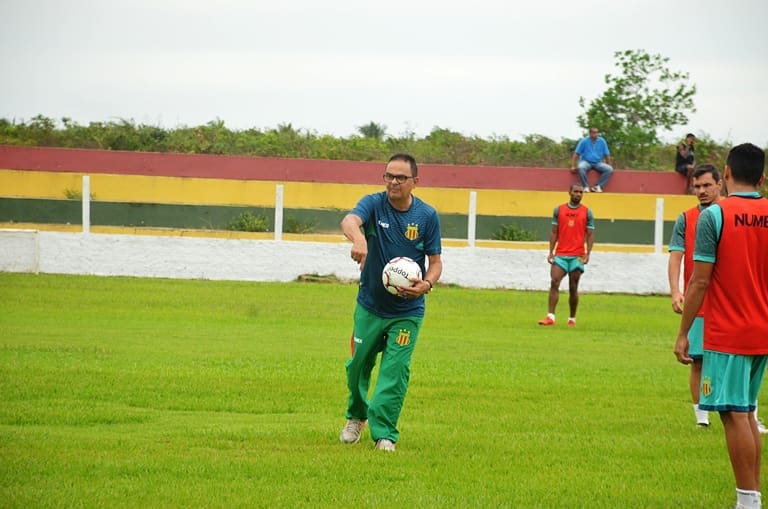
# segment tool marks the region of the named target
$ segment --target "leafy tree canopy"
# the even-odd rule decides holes
[[[382,140],[386,135],[386,131],[387,127],[384,125],[376,123],[372,121],[367,124],[357,127],[358,132],[364,137],[373,139],[378,140]]]
[[[587,105],[585,97],[579,98],[579,105],[586,110],[578,117],[578,125],[585,130],[592,126],[598,127],[610,143],[611,149],[625,165],[634,166],[643,159],[643,155],[649,148],[659,144],[659,130],[671,130],[674,126],[687,124],[689,113],[695,112],[694,99],[696,87],[687,83],[689,76],[687,72],[671,71],[667,66],[669,59],[658,54],[650,54],[643,50],[627,50],[614,53],[619,75],[605,75],[606,90]]]

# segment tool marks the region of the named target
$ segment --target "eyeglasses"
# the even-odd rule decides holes
[[[395,181],[399,184],[403,184],[409,179],[415,178],[413,176],[401,175],[395,175],[388,173],[383,174],[383,178],[385,182],[390,182]]]

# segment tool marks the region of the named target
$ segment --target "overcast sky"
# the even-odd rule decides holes
[[[669,68],[687,72],[698,90],[689,124],[661,134],[670,142],[690,131],[733,143],[748,141],[768,147],[768,0],[633,1],[575,0],[473,0],[391,0],[383,3],[360,0],[123,0],[0,0],[0,117],[25,121],[38,114],[54,118],[69,117],[80,123],[123,119],[170,128],[221,119],[229,129],[271,128],[290,123],[295,128],[344,137],[357,133],[357,127],[372,121],[387,126],[387,134],[428,134],[435,126],[485,138],[497,135],[518,139],[529,134],[541,134],[557,140],[582,136],[576,122],[580,95],[591,101],[605,90],[604,75],[616,73],[614,51],[642,49],[670,57]]]

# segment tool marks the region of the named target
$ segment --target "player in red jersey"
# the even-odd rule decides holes
[[[753,413],[768,360],[768,228],[768,199],[761,197],[758,191],[764,180],[765,152],[754,144],[743,144],[733,148],[728,155],[724,176],[728,197],[701,212],[697,225],[694,252],[694,267],[684,302],[683,313],[674,351],[678,361],[685,364],[692,362],[689,352],[688,332],[699,310],[704,309],[704,347],[700,409],[719,412],[724,428],[728,452],[736,484],[737,508],[761,508],[760,476],[761,458],[761,436]]]
[[[570,201],[554,208],[547,262],[551,265],[551,277],[548,302],[548,313],[546,317],[539,321],[539,325],[550,326],[555,325],[555,311],[559,298],[559,290],[561,282],[565,275],[569,275],[569,298],[570,314],[568,320],[568,326],[575,326],[579,296],[578,291],[579,280],[589,259],[593,247],[594,237],[594,219],[590,210],[585,206],[581,204],[584,189],[581,184],[572,184],[569,189]]]
[[[673,310],[677,313],[681,313],[685,290],[693,270],[693,256],[696,224],[701,211],[719,200],[722,187],[722,180],[716,168],[709,163],[697,167],[691,174],[692,188],[699,201],[698,205],[681,213],[676,220],[669,246],[668,277]],[[709,416],[707,411],[699,409],[700,386],[703,351],[703,314],[699,312],[688,335],[689,343],[689,354],[692,359],[689,380],[689,384],[697,425],[701,427],[709,427]],[[681,264],[683,268],[683,292],[680,287]]]

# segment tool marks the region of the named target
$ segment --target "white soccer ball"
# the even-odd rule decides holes
[[[393,295],[398,295],[398,287],[410,287],[415,284],[409,278],[416,278],[421,279],[422,275],[420,266],[413,259],[406,257],[396,257],[389,261],[385,266],[382,273],[382,282],[386,290]]]

